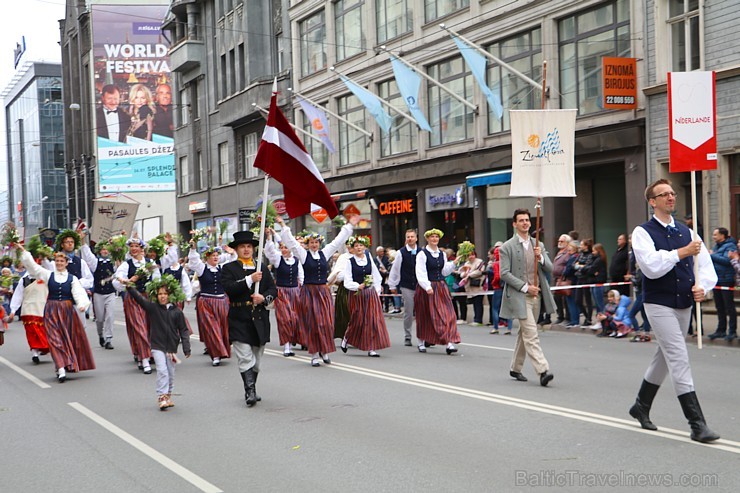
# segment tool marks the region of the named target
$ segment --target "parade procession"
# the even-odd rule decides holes
[[[740,287],[740,43],[729,25],[740,16],[740,2],[721,0],[530,0],[526,1],[424,0],[27,0],[1,29],[16,46],[9,62],[0,57],[4,114],[0,127],[0,369],[0,492],[226,492],[316,489],[329,492],[736,491],[740,478],[740,351],[735,293]]]

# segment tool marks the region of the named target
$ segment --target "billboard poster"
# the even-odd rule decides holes
[[[99,193],[162,191],[175,191],[175,171],[172,112],[172,89],[168,52],[169,44],[161,32],[161,23],[168,10],[168,4],[156,5],[92,5],[94,70],[95,127],[97,136],[98,185]]]

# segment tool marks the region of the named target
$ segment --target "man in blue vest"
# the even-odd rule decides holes
[[[100,346],[110,350],[114,349],[112,344],[115,303],[117,294],[112,282],[116,269],[115,265],[109,255],[110,243],[102,242],[95,245],[97,256],[84,241],[86,234],[82,231],[80,235],[83,243],[80,252],[83,260],[93,274],[93,305]]]
[[[390,271],[388,282],[391,293],[396,294],[399,286],[400,286],[404,307],[404,320],[405,346],[412,346],[411,335],[411,328],[414,318],[414,295],[417,285],[417,280],[415,271],[418,236],[415,229],[408,229],[405,235],[406,242],[404,246],[398,250]]]
[[[685,339],[690,321],[692,304],[702,301],[707,293],[716,285],[717,277],[710,256],[700,237],[692,238],[692,232],[685,225],[675,221],[672,215],[676,206],[676,195],[669,180],[661,179],[648,186],[644,196],[655,212],[651,220],[635,228],[632,234],[632,247],[637,262],[644,276],[643,289],[644,307],[659,346],[646,372],[635,403],[629,410],[630,415],[639,421],[643,429],[658,430],[650,420],[649,413],[654,398],[665,377],[670,375],[674,389],[691,429],[691,439],[705,444],[721,438],[707,426],[695,392]],[[694,262],[698,262],[698,277],[694,279]]]

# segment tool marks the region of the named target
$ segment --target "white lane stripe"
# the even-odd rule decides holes
[[[515,349],[493,346],[483,345],[468,343],[460,343],[457,345],[462,346],[476,347],[478,348],[491,349],[505,351],[513,352],[514,350]]]
[[[634,421],[568,408],[471,389],[374,370],[340,363],[333,362],[326,367],[339,370],[438,391],[506,405],[567,418],[634,432],[660,436],[669,439],[694,445],[701,445],[728,452],[740,454],[740,442],[720,439],[712,444],[703,444],[691,440],[686,432],[679,430],[661,427],[659,431],[644,430]],[[266,349],[265,354],[283,357],[282,352]],[[290,358],[282,358],[310,362],[311,358],[301,356]]]
[[[187,481],[203,492],[212,493],[222,493],[222,490],[180,465],[146,444],[131,435],[78,402],[70,402],[68,405],[112,433],[144,454]]]
[[[12,363],[3,357],[0,357],[0,362],[1,362],[20,375],[24,377],[43,389],[51,388],[51,386],[42,381],[38,378],[25,370]]]

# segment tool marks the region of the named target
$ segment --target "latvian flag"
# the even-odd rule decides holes
[[[316,204],[324,208],[332,219],[339,213],[336,204],[332,199],[321,175],[312,159],[277,105],[277,82],[274,83],[268,118],[255,160],[254,166],[274,178],[283,185],[286,209],[290,219],[311,213],[311,203]]]

